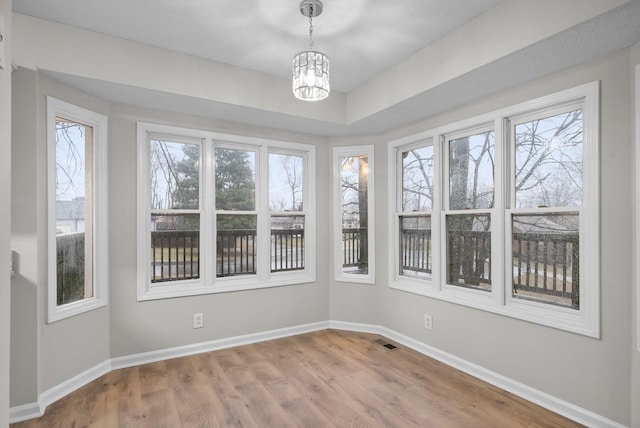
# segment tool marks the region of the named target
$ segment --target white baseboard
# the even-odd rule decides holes
[[[42,393],[37,403],[33,403],[12,407],[10,411],[10,424],[42,416],[47,406],[52,403],[112,370],[174,358],[286,337],[297,335],[329,328],[378,334],[446,364],[543,407],[589,427],[608,428],[625,428],[625,426],[614,421],[489,370],[389,329],[378,325],[335,321],[321,322],[256,333],[143,353],[113,358],[97,365]]]
[[[9,417],[9,422],[13,423],[39,417],[43,415],[46,407],[54,402],[105,374],[111,371],[110,361],[105,361],[63,382],[40,394],[39,398],[37,403],[31,403],[10,408]]]
[[[533,388],[455,356],[382,326],[333,321],[330,324],[330,328],[378,334],[429,357],[433,358],[459,370],[518,396],[588,427],[607,428],[626,428],[624,425],[568,402]]]
[[[285,328],[221,339],[154,351],[113,358],[111,360],[111,369],[117,369],[190,355],[222,349],[286,337],[297,335],[320,330],[327,329],[329,325],[328,321]]]

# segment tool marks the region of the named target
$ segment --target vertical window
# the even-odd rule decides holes
[[[470,134],[464,134],[446,139],[446,148],[448,168],[448,208],[445,212],[446,244],[446,284],[487,291],[491,291],[491,211],[495,206],[494,175],[495,160],[494,151],[494,131],[489,130]]]
[[[425,142],[411,147],[403,148],[397,152],[397,164],[401,175],[399,180],[400,188],[398,192],[399,198],[398,202],[399,248],[397,272],[402,276],[420,279],[432,279],[433,267],[432,213],[434,205],[434,150],[431,142]]]
[[[579,229],[583,190],[583,109],[570,106],[560,110],[548,111],[512,120],[512,148],[514,156],[514,166],[512,180],[511,240],[512,246],[512,298],[566,307],[580,310],[580,274]]]
[[[374,151],[374,146],[359,146],[334,148],[334,259],[335,280],[339,281],[375,283],[375,276],[374,199],[373,173]]]
[[[223,277],[245,275],[255,275],[257,271],[257,223],[256,188],[256,168],[257,154],[255,150],[222,146],[215,149],[215,173],[216,243],[216,277]]]
[[[270,272],[279,272],[301,270],[305,269],[305,229],[304,184],[305,158],[302,154],[271,152],[269,156],[269,197],[270,223]]]
[[[201,220],[200,209],[200,171],[201,157],[200,141],[188,141],[169,136],[151,135],[148,142],[150,157],[149,195],[150,199],[150,263],[151,283],[191,280],[200,278],[200,224]]]
[[[106,260],[107,254],[106,229],[106,117],[49,97],[47,101],[48,153],[49,235],[48,251],[49,259],[49,311],[48,318],[50,322],[106,305]]]

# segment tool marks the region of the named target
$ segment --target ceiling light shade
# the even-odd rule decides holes
[[[293,77],[292,86],[294,95],[299,99],[309,101],[317,101],[327,98],[330,92],[329,67],[329,59],[323,53],[315,51],[303,51],[294,56],[292,64],[292,71]]]
[[[309,18],[309,25],[310,49],[306,51],[301,52],[294,56],[292,63],[292,87],[295,97],[301,100],[310,101],[317,101],[327,98],[330,92],[330,83],[329,60],[327,56],[320,52],[313,50],[313,29],[312,18],[319,15],[322,12],[323,6],[320,0],[303,0],[300,4],[300,12]]]

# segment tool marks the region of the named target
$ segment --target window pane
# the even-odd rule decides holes
[[[342,271],[346,273],[368,275],[368,194],[369,168],[367,156],[340,157],[341,204],[342,246],[343,259],[342,264]]]
[[[305,239],[304,234],[305,216],[300,215],[298,216],[271,216],[271,272],[275,272],[297,270],[302,270],[305,266]]]
[[[93,175],[93,158],[92,153],[93,127],[60,118],[56,118],[56,218],[57,304],[61,305],[89,298],[94,297],[93,278],[93,191],[92,187]]]
[[[402,212],[423,211],[430,211],[433,207],[433,168],[434,162],[432,145],[423,147],[402,152]]]
[[[222,148],[215,148],[215,157],[216,166],[215,175],[216,209],[221,210],[238,211],[251,211],[255,210],[255,179],[256,153],[252,151]]]
[[[580,206],[582,199],[582,158],[583,122],[581,109],[571,112],[515,125],[515,149],[516,171],[515,182],[516,208],[539,207]]]
[[[151,218],[151,282],[161,282],[178,280],[195,279],[199,278],[200,269],[199,264],[200,214],[176,215],[154,215]]]
[[[447,283],[453,285],[491,291],[491,228],[489,215],[448,215],[446,219],[447,235]]]
[[[301,156],[277,154],[269,154],[269,208],[273,211],[303,211],[303,159]]]
[[[217,235],[216,242],[216,276],[220,277],[251,274],[256,274],[257,215],[216,215],[216,222]]]
[[[512,254],[513,276],[513,297],[579,309],[579,215],[575,213],[554,213],[542,215],[513,215],[512,220],[513,233]]]
[[[405,217],[400,217],[400,237],[401,241],[400,250],[400,262],[399,271],[400,275],[426,279],[432,279],[432,262],[433,250],[431,236],[431,216],[409,216]]]
[[[152,209],[199,209],[199,183],[200,149],[198,145],[154,140],[150,141],[150,192]]]
[[[474,135],[449,141],[449,196],[449,209],[453,210],[466,209],[485,209],[494,207],[494,131],[489,131]]]

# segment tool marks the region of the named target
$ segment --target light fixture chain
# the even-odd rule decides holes
[[[311,4],[310,8],[309,21],[309,28],[310,46],[310,50],[313,50],[313,25],[312,21],[313,11],[313,7]]]

